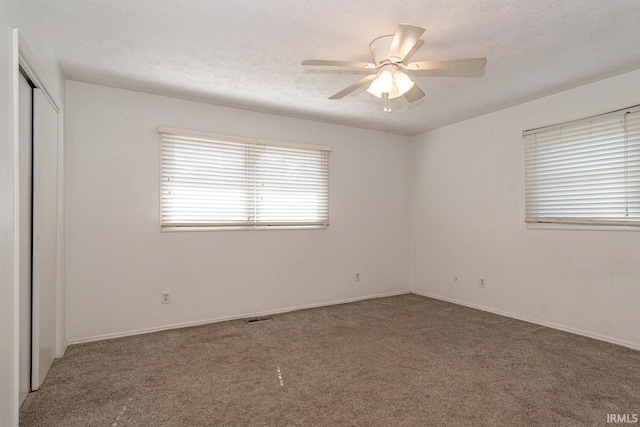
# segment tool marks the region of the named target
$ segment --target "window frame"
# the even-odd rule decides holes
[[[563,123],[527,130],[522,133],[525,151],[525,221],[528,229],[612,230],[640,231],[640,207],[637,201],[640,196],[640,188],[637,177],[640,173],[640,104],[630,107]],[[588,215],[575,207],[576,201],[561,204],[559,210],[573,208],[572,215],[560,216],[557,208],[549,208],[550,215],[546,216],[537,211],[544,210],[534,203],[541,203],[538,192],[542,191],[535,175],[539,170],[539,162],[550,162],[582,165],[586,154],[588,164],[579,168],[589,170],[588,182],[579,184],[580,190],[586,193],[585,199],[596,199],[602,190],[596,191],[596,185],[604,185],[602,178],[592,182],[590,174],[607,163],[604,159],[600,162],[598,157],[587,153],[606,137],[615,143],[605,142],[606,151],[603,156],[611,156],[618,152],[617,156],[625,159],[615,161],[616,169],[606,167],[607,174],[616,173],[621,175],[620,169],[624,169],[624,178],[618,178],[612,191],[623,190],[625,195],[620,197],[626,204],[631,206],[631,214],[627,220],[619,213],[606,215],[600,214]],[[571,132],[578,130],[583,132],[592,125],[605,128],[612,126],[615,132],[599,130],[594,136],[555,137],[553,151],[563,151],[562,144],[575,145],[578,149],[570,148],[571,154],[564,163],[561,155],[545,153],[546,159],[540,160],[536,152],[530,159],[531,152],[537,150],[537,135],[544,134],[549,138],[551,133],[567,129]],[[556,168],[543,167],[543,172],[559,174],[558,181],[551,191],[572,194],[576,188],[561,181],[575,181],[574,171],[567,175],[569,167],[563,165]],[[597,211],[597,205],[614,194],[606,194],[595,203],[586,205]],[[547,193],[541,197],[543,202],[550,202],[557,197]],[[615,129],[611,124],[617,120],[621,121],[620,129]],[[613,210],[617,202],[603,206],[608,210]],[[626,120],[630,115],[632,121],[629,125]],[[628,174],[632,178],[627,182]],[[532,169],[534,173],[533,179],[531,173]]]
[[[330,221],[330,154],[332,150],[330,146],[314,144],[307,144],[266,139],[258,139],[241,137],[175,128],[163,126],[159,126],[157,130],[160,136],[159,155],[159,223],[161,232],[252,230],[283,230],[306,229],[323,229],[328,228]],[[233,144],[244,144],[245,166],[253,178],[265,173],[264,166],[257,165],[272,156],[277,156],[274,152],[284,152],[285,158],[288,152],[295,157],[298,151],[299,164],[293,159],[293,164],[298,166],[306,160],[312,160],[318,162],[311,172],[319,172],[320,178],[320,187],[317,193],[310,193],[319,198],[320,208],[317,212],[319,219],[306,222],[296,220],[286,219],[286,215],[289,205],[285,204],[281,219],[268,222],[252,216],[250,211],[246,211],[247,221],[230,219],[227,223],[215,223],[207,224],[203,222],[191,225],[187,223],[172,224],[165,219],[163,208],[165,185],[165,144],[170,143],[165,139],[173,136],[179,138],[189,138],[201,139],[205,145],[208,141],[222,145],[226,143]],[[257,197],[262,191],[256,181],[248,180],[243,185],[250,184],[245,197],[253,202],[254,209],[259,202]],[[277,172],[291,173],[286,161],[282,161],[282,167],[276,168]],[[305,151],[316,152],[307,157],[303,154]],[[269,173],[265,174],[270,177]]]

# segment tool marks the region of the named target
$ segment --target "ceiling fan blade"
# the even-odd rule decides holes
[[[420,38],[415,44],[412,49],[408,52],[403,61],[403,62],[408,63],[410,60],[420,48],[424,45],[424,41]]]
[[[356,68],[375,69],[376,65],[372,63],[356,62],[345,61],[323,60],[310,59],[302,61],[302,65],[325,66],[336,66],[343,67]]]
[[[377,74],[372,74],[367,76],[346,88],[330,97],[329,99],[338,99],[342,98],[348,94],[365,85],[370,82],[376,78]]]
[[[461,69],[468,70],[481,69],[486,66],[487,60],[484,56],[480,58],[472,58],[453,60],[427,61],[419,62],[413,62],[405,65],[403,68],[413,71],[428,70],[440,70]]]
[[[408,102],[413,102],[418,100],[425,96],[425,94],[415,83],[412,88],[407,92],[404,95]]]
[[[424,28],[407,24],[400,24],[397,28],[396,32],[392,41],[389,53],[389,59],[393,62],[401,62],[413,48],[418,41],[425,30]]]

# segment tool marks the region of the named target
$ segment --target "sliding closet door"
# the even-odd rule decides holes
[[[55,357],[56,339],[56,289],[57,267],[57,157],[58,116],[56,111],[41,89],[33,89],[34,116],[34,150],[33,177],[34,181],[33,210],[34,214],[33,223],[33,334],[32,389],[38,390]]]
[[[32,87],[24,76],[20,74],[19,87],[19,186],[19,286],[19,404],[23,402],[29,392],[31,376],[31,297],[32,275],[32,142]]]

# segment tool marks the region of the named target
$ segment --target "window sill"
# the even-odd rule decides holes
[[[299,230],[322,229],[327,229],[329,225],[309,225],[305,226],[241,226],[219,227],[161,227],[160,232],[210,232],[233,231],[254,231],[277,230]]]
[[[601,231],[630,231],[635,232],[640,231],[640,227],[636,226],[608,225],[598,225],[576,224],[550,223],[526,223],[526,228],[533,230],[539,229],[544,230],[578,230]]]

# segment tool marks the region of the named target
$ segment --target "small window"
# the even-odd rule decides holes
[[[329,226],[329,147],[249,139],[159,127],[161,138],[161,227],[202,227],[217,228],[240,227],[290,227]]]
[[[590,118],[524,132],[526,180],[526,222],[626,226],[640,226],[640,109],[635,107]]]

